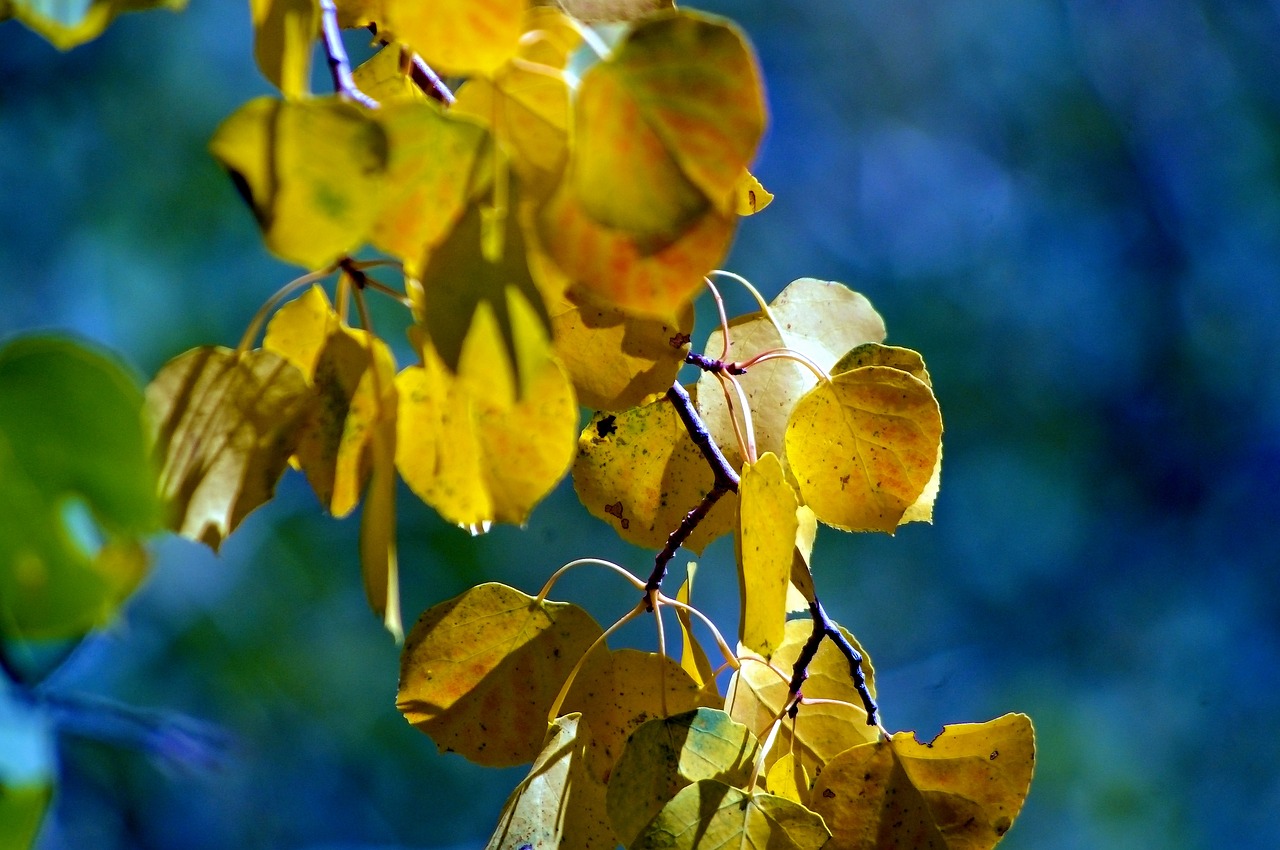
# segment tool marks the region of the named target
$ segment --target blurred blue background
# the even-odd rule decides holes
[[[946,419],[946,464],[934,523],[885,536],[820,534],[815,566],[826,605],[874,655],[887,725],[931,736],[944,724],[1027,711],[1039,730],[1038,769],[1027,806],[1002,848],[1280,847],[1280,533],[1280,5],[1259,0],[1214,3],[1095,0],[860,0],[844,3],[724,1],[710,7],[735,17],[757,43],[774,119],[756,171],[778,200],[744,227],[728,266],[772,294],[802,275],[843,281],[868,295],[887,320],[891,340],[925,354]],[[441,755],[393,709],[398,653],[364,605],[357,568],[356,522],[324,519],[299,475],[286,475],[277,502],[252,516],[218,556],[174,538],[156,542],[154,572],[115,625],[87,643],[49,683],[68,702],[63,735],[0,697],[0,745],[9,761],[53,766],[60,787],[39,848],[414,848],[482,846],[519,771],[486,771]],[[68,329],[111,347],[143,377],[195,344],[234,344],[260,302],[296,272],[266,255],[251,218],[204,149],[218,121],[267,87],[252,65],[247,4],[193,0],[188,12],[125,16],[99,41],[62,55],[12,22],[0,28],[0,337],[35,328]],[[565,486],[536,511],[527,529],[501,529],[474,541],[403,494],[400,537],[407,617],[485,578],[533,590],[564,560],[605,555],[643,572],[653,555],[618,543]],[[605,620],[633,602],[617,579],[574,575],[562,587]],[[730,544],[706,552],[697,595],[715,610],[733,610]]]

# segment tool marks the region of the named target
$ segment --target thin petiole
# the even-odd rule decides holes
[[[282,300],[301,288],[324,278],[333,273],[337,266],[336,264],[327,268],[306,274],[287,283],[267,300],[254,316],[239,343],[236,350],[238,354],[242,354],[249,350],[259,334],[268,317],[278,306]]]
[[[699,618],[711,631],[726,662],[736,670],[739,666],[738,660],[729,648],[727,643],[713,622],[697,608],[673,598],[659,592],[657,600],[661,603],[689,613]]]
[[[797,350],[789,348],[780,348],[762,352],[741,364],[746,369],[773,360],[785,359],[790,360],[808,368],[819,380],[825,383],[829,383],[831,379],[830,375],[820,366],[810,358]]]
[[[770,322],[781,337],[785,339],[784,330],[760,292],[744,277],[735,273],[723,270],[713,270],[708,274],[723,276],[735,281],[747,289],[759,306],[762,313]]]
[[[718,359],[724,361],[728,356],[730,337],[729,325],[723,299],[718,289],[709,277],[704,276],[704,281],[710,292],[716,305],[722,334],[722,350]]]
[[[548,580],[535,599],[537,603],[542,603],[558,580],[571,569],[583,565],[595,565],[605,567],[619,574],[625,578],[638,590],[645,590],[644,582],[629,571],[617,564],[607,560],[595,558],[581,558],[570,562],[559,568]]]

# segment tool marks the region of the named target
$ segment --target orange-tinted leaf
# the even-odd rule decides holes
[[[739,508],[736,541],[740,596],[739,642],[767,660],[784,641],[787,593],[792,571],[798,528],[796,496],[777,457],[767,452],[754,464],[744,464],[739,487]]]
[[[382,0],[385,28],[390,30],[397,40],[408,43],[437,71],[454,75],[491,74],[517,52],[525,0],[437,0],[428,4],[415,0]]]
[[[407,636],[403,650],[397,706],[408,721],[432,737],[442,751],[455,751],[480,764],[492,766],[516,765],[533,759],[542,747],[549,709],[573,667],[602,632],[597,623],[583,610],[571,604],[539,601],[515,589],[498,584],[482,584],[425,612]]]
[[[250,0],[250,8],[254,31],[254,56],[260,72],[288,98],[307,96],[310,90],[311,57],[319,28],[320,12],[316,0]]]

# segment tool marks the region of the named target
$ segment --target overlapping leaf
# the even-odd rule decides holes
[[[730,344],[725,359],[742,362],[764,352],[786,347],[800,352],[822,369],[830,369],[842,354],[863,343],[883,340],[885,333],[884,322],[865,297],[840,283],[803,278],[791,282],[769,305],[773,320],[759,311],[730,322]],[[806,366],[791,360],[773,360],[751,368],[748,373],[738,378],[751,408],[757,453],[774,452],[788,468],[784,435],[790,415],[798,401],[818,380]],[[698,380],[698,409],[713,437],[732,459],[739,456],[733,421],[717,378],[706,372]],[[724,334],[718,329],[711,332],[705,350],[709,356],[720,358],[724,349]]]
[[[478,586],[423,613],[406,638],[402,656],[397,706],[409,721],[433,738],[442,751],[455,751],[480,764],[496,766],[521,764],[534,758],[542,748],[548,712],[569,672],[602,632],[588,613],[571,604],[540,601],[509,587],[491,583]]]
[[[645,548],[661,549],[669,535],[714,486],[714,476],[705,459],[688,434],[670,401],[664,398],[615,414],[597,413],[581,433],[573,469],[574,484],[581,501],[592,514],[610,523],[623,539]],[[685,547],[696,553],[735,526],[737,496],[729,493],[720,499],[688,538]]]
[[[335,97],[283,102],[272,98],[258,98],[245,104],[219,127],[210,143],[211,152],[227,170],[252,209],[264,234],[265,245],[280,257],[310,269],[320,269],[363,244],[381,209],[381,193],[388,162],[388,138],[381,124],[365,110]]]
[[[692,628],[692,616],[687,609],[677,608],[676,612],[682,635],[682,650],[680,662],[682,668],[702,688],[716,688],[715,672],[705,651],[697,639]],[[692,587],[697,565],[691,561],[687,568],[687,577],[678,590],[676,600],[687,605],[691,604]]]
[[[254,31],[254,58],[262,74],[288,98],[304,97],[310,90],[311,58],[320,23],[320,10],[316,0],[250,0],[250,8]]]
[[[745,785],[749,779],[758,744],[746,727],[734,721],[723,711],[700,707],[693,711],[647,721],[632,733],[609,779],[607,797],[608,813],[615,832],[624,846],[629,846],[654,816],[684,787],[703,779],[715,779],[733,786]]]
[[[793,753],[787,752],[778,757],[767,771],[766,784],[771,793],[807,807],[810,797],[810,783],[802,765]]]
[[[70,3],[59,0],[6,0],[0,7],[0,22],[10,15],[43,37],[60,50],[67,50],[97,38],[118,15],[125,12],[162,8],[176,11],[185,8],[187,0],[86,0]]]
[[[767,660],[784,641],[788,590],[793,567],[793,554],[796,550],[798,525],[796,496],[777,457],[771,453],[764,453],[755,464],[744,464],[739,487],[739,511],[736,538],[740,599],[739,643]]]
[[[156,429],[156,452],[161,462],[160,493],[168,505],[170,527],[182,535],[203,542],[216,550],[248,513],[269,499],[299,439],[298,425],[309,409],[312,396],[302,372],[282,357],[270,351],[237,352],[221,347],[202,347],[185,353],[164,366],[146,390],[146,408]]]
[[[558,718],[549,728],[545,745],[534,762],[529,773],[508,798],[486,850],[521,850],[525,848],[557,848],[561,850],[609,850],[617,845],[605,811],[605,787],[586,767],[586,749],[590,740],[589,728],[580,715],[575,713]]]
[[[562,8],[569,14],[583,23],[599,23],[629,21],[636,20],[673,7],[673,0],[532,0],[537,6],[554,6]]]
[[[0,547],[0,634],[26,638],[75,637],[104,621],[144,575],[147,561],[140,539],[161,526],[161,508],[155,493],[155,475],[142,418],[143,394],[132,378],[114,361],[69,339],[29,336],[0,348]]]
[[[421,103],[428,100],[428,95],[403,71],[404,49],[401,45],[390,44],[383,47],[353,70],[353,81],[358,89],[383,107],[408,102]],[[373,18],[377,15],[365,14],[353,9],[353,17],[357,19],[364,16]],[[392,142],[392,157],[396,157],[396,143]],[[361,27],[368,24],[355,24],[351,28]],[[397,182],[392,178],[388,181],[394,186]]]
[[[750,793],[713,779],[704,779],[683,788],[659,813],[631,846],[629,850],[692,850],[699,847],[750,847],[774,850],[819,850],[830,837],[822,818],[800,805],[781,797],[763,793]]]
[[[382,31],[387,31],[398,40],[409,44],[437,71],[455,75],[490,75],[516,53],[526,0],[438,0],[429,4],[416,0],[381,0]]]
[[[799,757],[801,767],[810,776],[815,775],[825,762],[850,747],[877,739],[877,728],[867,725],[861,699],[853,685],[848,662],[830,640],[824,640],[809,668],[803,691],[806,697],[841,702],[801,706],[796,720],[784,722],[768,758],[770,766],[782,753],[793,752]],[[775,671],[758,662],[744,662],[729,685],[725,706],[734,719],[745,724],[758,737],[763,737],[787,704],[792,667],[812,629],[807,620],[790,620],[786,627],[786,638],[771,660]],[[870,692],[875,695],[875,678],[871,660],[851,636],[850,642],[863,654],[862,667]]]
[[[1034,731],[1026,715],[1010,714],[986,723],[949,725],[930,743],[919,743],[910,732],[895,734],[891,739],[857,746],[831,760],[817,779],[812,794],[812,808],[822,816],[833,833],[831,850],[877,850],[905,846],[942,850],[988,850],[1009,830],[1026,797],[1034,767]]]
[[[886,366],[865,366],[833,376],[831,382],[814,387],[794,408],[786,433],[788,460],[804,501],[824,523],[848,530],[894,531],[934,478],[940,452],[942,425],[938,404],[929,386],[906,371]]]

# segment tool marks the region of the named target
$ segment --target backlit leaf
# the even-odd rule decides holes
[[[686,609],[676,608],[676,615],[681,628],[682,642],[681,666],[700,687],[715,687],[715,672],[704,650],[692,630],[692,616]],[[687,577],[678,590],[676,600],[687,605],[691,604],[691,593],[697,565],[691,561],[687,568]]]
[[[318,285],[313,285],[302,295],[283,305],[272,317],[267,326],[262,347],[278,354],[294,365],[309,383],[314,380],[318,360],[329,339],[339,328],[339,319],[324,289]]]
[[[808,805],[810,794],[809,782],[803,767],[792,753],[788,752],[778,757],[766,773],[766,783],[770,793],[802,805]]]
[[[228,171],[255,214],[268,248],[284,259],[311,269],[320,269],[363,244],[381,208],[381,192],[388,161],[388,142],[383,128],[368,111],[336,97],[283,102],[272,98],[252,99],[221,124],[210,143],[211,152]]]
[[[72,340],[54,337],[26,337],[0,347],[0,529],[0,634],[26,638],[74,637],[105,621],[144,576],[148,560],[140,539],[161,527],[162,510],[155,493],[156,478],[142,416],[143,394],[135,381],[117,362]]]
[[[747,847],[774,850],[819,850],[831,836],[820,817],[802,806],[778,796],[762,793],[750,793],[713,779],[704,779],[682,789],[659,813],[631,846],[629,850],[690,850],[694,848]]]
[[[436,71],[453,75],[490,75],[517,51],[525,0],[437,0],[428,4],[416,0],[382,0],[385,28],[394,33],[396,40],[410,44]]]
[[[798,505],[796,513],[797,522],[796,543],[793,553],[791,575],[787,593],[786,610],[790,613],[807,610],[812,602],[816,601],[816,591],[810,564],[812,551],[815,542],[818,522],[816,516],[807,505]]]
[[[369,427],[369,444],[370,472],[368,489],[361,520],[360,547],[363,581],[367,599],[373,612],[383,620],[384,626],[399,643],[404,637],[400,604],[398,561],[396,542],[396,478],[395,455],[396,421],[394,413],[390,416],[379,416]],[[394,387],[391,375],[385,380]]]
[[[735,209],[739,216],[749,216],[761,211],[772,202],[774,195],[767,190],[754,175],[744,169],[735,188]]]
[[[847,659],[830,640],[824,640],[809,667],[809,676],[802,689],[807,698],[841,701],[849,705],[829,704],[801,705],[796,720],[784,720],[766,763],[772,765],[783,753],[794,752],[807,775],[814,776],[826,761],[852,746],[876,739],[879,730],[866,724],[867,716],[853,684]],[[793,665],[812,630],[809,620],[800,619],[787,621],[785,641],[770,661],[780,674],[758,662],[745,662],[735,674],[726,696],[727,709],[734,719],[745,724],[758,737],[766,736],[770,725],[786,706]],[[845,634],[863,656],[862,667],[870,692],[875,695],[875,677],[871,661],[856,640]]]
[[[288,98],[295,98],[307,95],[310,89],[311,58],[320,23],[320,12],[317,0],[249,0],[254,33],[254,58],[262,74]]]
[[[146,9],[161,8],[177,11],[185,8],[186,0],[83,0],[68,3],[64,0],[7,0],[0,8],[0,21],[6,12],[46,39],[58,49],[66,50],[97,38],[118,14]]]
[[[602,632],[597,623],[583,610],[569,603],[541,602],[513,588],[491,583],[475,587],[424,612],[407,637],[402,654],[397,706],[408,721],[432,737],[441,751],[455,751],[480,764],[492,766],[516,765],[534,759],[542,747],[549,709],[573,667]]]
[[[395,363],[388,345],[364,331],[345,329],[331,338],[331,344],[341,336],[358,345],[358,352],[344,344],[352,359],[363,367],[341,424],[340,438],[333,461],[333,488],[329,508],[336,517],[346,516],[358,504],[361,490],[369,474],[371,444],[380,428],[391,447],[388,459],[394,458],[394,435],[397,417],[397,400]],[[299,450],[304,470],[308,468],[301,452],[304,444],[300,443]]]
[[[535,4],[558,6],[583,23],[598,23],[628,21],[635,20],[675,6],[672,0],[534,0]]]
[[[358,89],[385,108],[392,105],[408,102],[419,103],[427,101],[429,97],[412,80],[410,76],[402,71],[404,53],[400,45],[390,44],[384,46],[353,70],[353,81]],[[396,142],[391,143],[393,161],[396,155]],[[397,183],[393,176],[388,182],[393,188]],[[384,114],[379,112],[376,117],[385,118]],[[395,169],[393,163],[388,169]]]
[[[556,354],[572,377],[581,404],[597,410],[618,411],[638,405],[648,396],[665,391],[675,379],[683,363],[693,325],[694,315],[691,305],[682,310],[678,320],[634,316],[601,302],[587,293],[573,293],[560,304],[550,309]]]
[[[739,487],[739,510],[736,541],[740,596],[740,619],[739,640],[742,645],[768,659],[783,642],[785,635],[786,603],[797,539],[797,499],[778,458],[771,453],[764,453],[755,464],[744,464]]]
[[[573,470],[574,486],[583,504],[594,515],[610,523],[623,539],[647,549],[660,549],[688,512],[697,506],[714,485],[714,475],[700,451],[693,442],[670,401],[663,397],[643,406],[612,414],[597,413],[580,434]],[[711,541],[733,529],[736,517],[737,495],[730,493],[720,499],[693,532],[684,547],[699,554]]]
[[[545,745],[534,762],[527,777],[517,786],[504,805],[497,827],[485,850],[521,850],[525,848],[556,848],[560,850],[609,850],[617,845],[605,811],[605,786],[586,768],[585,753],[590,736],[586,722],[576,713],[558,718],[549,728]]]
[[[847,530],[878,530],[894,532],[907,509],[917,502],[931,480],[939,458],[942,426],[937,400],[928,386],[905,371],[885,366],[867,366],[833,376],[831,383],[816,386],[796,405],[786,432],[787,457],[803,498],[822,522]]]
[[[169,506],[171,528],[184,536],[205,543],[215,550],[251,511],[269,499],[298,441],[298,425],[310,406],[312,395],[300,370],[278,355],[267,351],[239,353],[219,346],[194,349],[167,363],[146,390],[146,407],[156,430],[156,452],[161,462],[160,493]]]
[[[618,838],[624,846],[629,846],[649,822],[681,788],[703,779],[715,779],[729,785],[745,785],[749,780],[758,744],[746,727],[734,721],[723,711],[707,708],[700,708],[678,715],[648,720],[632,733],[609,779],[607,795],[608,814]]]
[[[914,350],[902,347],[885,345],[869,341],[854,348],[843,355],[829,371],[833,375],[866,366],[888,366],[908,373],[932,388],[931,379],[920,354]]]
[[[811,800],[814,810],[822,815],[833,834],[832,850],[878,850],[905,846],[943,850],[985,850],[994,846],[1009,829],[1020,810],[1028,791],[1034,767],[1034,731],[1026,715],[1010,714],[985,723],[949,725],[930,743],[919,743],[909,731],[895,734],[891,739],[857,746],[831,760],[816,781]]]
[[[821,368],[829,370],[840,355],[865,342],[882,340],[885,335],[884,322],[865,297],[840,283],[804,278],[791,282],[769,306],[778,327],[759,311],[730,321],[730,344],[725,360],[742,362],[766,351],[786,347],[801,352]],[[799,363],[788,360],[774,360],[754,366],[738,380],[745,392],[752,411],[757,453],[774,452],[789,469],[784,438],[787,423],[796,403],[818,380],[811,371]],[[740,457],[730,412],[717,379],[705,371],[698,379],[698,409],[711,434],[731,460]],[[704,349],[709,356],[720,358],[725,341],[720,329],[712,331]]]

